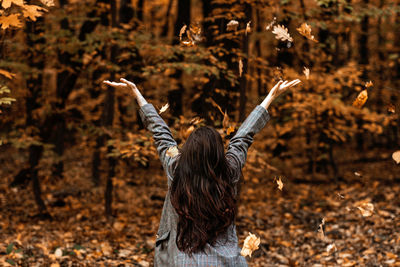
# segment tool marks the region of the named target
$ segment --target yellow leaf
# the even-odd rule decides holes
[[[357,207],[361,212],[364,217],[368,217],[373,215],[374,207],[375,206],[371,203],[362,203],[361,205]]]
[[[251,29],[250,25],[251,21],[249,21],[246,25],[245,35],[247,36],[247,33],[251,31]]]
[[[373,86],[373,82],[371,81],[369,81],[365,83],[365,86],[366,88],[371,87]]]
[[[160,114],[166,111],[169,107],[169,103],[166,103],[166,104],[162,106],[159,112],[159,114]]]
[[[297,29],[298,32],[305,37],[310,40],[314,41],[315,42],[319,42],[313,37],[315,36],[311,35],[311,27],[306,23],[302,23],[300,27],[298,28]]]
[[[241,57],[239,60],[239,76],[242,76],[243,68],[243,63]]]
[[[307,81],[309,79],[310,71],[307,67],[304,67],[304,68],[303,72],[306,77]]]
[[[229,31],[236,31],[239,24],[239,22],[235,20],[232,20],[227,23],[227,27],[226,30]]]
[[[252,252],[258,249],[258,247],[260,243],[260,239],[259,237],[257,238],[254,234],[250,233],[249,234],[244,241],[244,244],[241,251],[241,255],[244,257],[249,256],[251,257]]]
[[[180,41],[182,41],[182,36],[185,32],[187,27],[185,24],[180,30],[179,37]]]
[[[397,163],[395,164],[399,164],[400,162],[400,150],[397,151],[392,154],[392,155],[393,160]]]
[[[11,79],[16,75],[14,74],[2,69],[0,69],[0,75],[2,75],[9,79]]]
[[[388,112],[393,113],[395,113],[395,107],[392,103],[388,103],[387,108]]]
[[[235,128],[234,126],[230,126],[227,130],[226,132],[228,136],[229,135],[233,132],[234,132]]]
[[[368,95],[367,90],[362,90],[364,91],[361,91],[354,102],[353,101],[353,106],[360,108],[364,105],[368,98]]]
[[[23,0],[3,0],[1,5],[2,5],[3,8],[6,9],[10,7],[12,3],[13,4],[21,6],[23,5]]]
[[[15,27],[22,27],[23,24],[22,23],[19,19],[18,16],[20,15],[16,14],[10,14],[12,15],[4,16],[0,16],[0,24],[2,25],[1,28],[2,29],[4,30],[12,26]]]
[[[36,21],[36,18],[41,16],[45,10],[46,11],[48,10],[39,6],[33,5],[23,5],[23,16],[28,18],[32,20],[32,21]]]
[[[293,39],[288,32],[288,29],[286,28],[282,25],[276,25],[278,26],[274,26],[273,29],[272,34],[273,32],[276,36],[274,37],[279,40],[292,42],[293,40]]]
[[[276,181],[276,182],[278,186],[278,188],[281,192],[282,191],[283,187],[284,186],[282,181],[280,176],[277,180],[276,178],[276,176],[274,180]]]

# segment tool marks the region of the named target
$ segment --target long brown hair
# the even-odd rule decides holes
[[[181,251],[190,254],[197,252],[204,251],[206,244],[214,245],[218,237],[225,232],[230,225],[234,222],[237,212],[236,207],[236,200],[235,186],[231,182],[233,171],[225,157],[224,146],[220,134],[214,129],[207,126],[197,128],[192,132],[183,146],[174,172],[174,178],[171,187],[171,202],[176,211],[179,216],[176,241],[177,246]]]

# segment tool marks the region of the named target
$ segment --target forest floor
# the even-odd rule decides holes
[[[113,208],[116,216],[107,220],[104,215],[104,185],[93,187],[90,180],[90,160],[83,160],[71,167],[66,163],[65,179],[53,181],[45,170],[41,171],[43,197],[53,220],[41,220],[35,216],[36,208],[30,184],[27,188],[9,188],[8,184],[26,159],[11,159],[1,158],[0,183],[0,266],[153,266],[155,235],[157,231],[166,189],[166,179],[159,163],[152,160],[149,169],[137,168],[131,173],[118,173],[115,181]],[[237,232],[240,246],[250,231],[261,238],[260,248],[248,259],[249,266],[400,266],[400,184],[398,179],[385,179],[386,163],[368,163],[370,170],[363,168],[363,173],[353,173],[360,168],[354,164],[340,170],[348,177],[354,177],[341,182],[311,183],[295,183],[286,178],[281,192],[271,177],[263,177],[262,173],[255,173],[244,167],[244,180],[241,187]],[[372,216],[363,216],[361,208],[368,209],[365,203],[371,203],[374,208]]]

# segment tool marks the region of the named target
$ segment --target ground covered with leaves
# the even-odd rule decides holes
[[[250,266],[400,266],[400,198],[400,184],[397,178],[383,180],[388,162],[359,166],[353,165],[344,171],[346,181],[335,181],[300,183],[291,181],[290,177],[282,177],[283,187],[280,191],[275,180],[245,166],[237,224],[240,246],[249,232],[261,238],[260,247],[247,259]],[[43,178],[42,184],[43,196],[53,219],[42,220],[37,216],[31,187],[9,189],[8,185],[12,178],[12,172],[6,173],[19,162],[3,160],[2,177],[0,187],[0,266],[153,266],[154,244],[166,189],[165,177],[158,161],[151,161],[148,169],[138,167],[130,173],[118,174],[115,180],[114,205],[115,217],[108,219],[104,218],[104,186],[92,187],[85,160],[79,164],[72,162],[67,166],[64,180],[53,181],[49,178]],[[40,177],[49,177],[43,170]],[[253,152],[248,155],[251,162]],[[373,210],[369,210],[368,204],[372,205]]]

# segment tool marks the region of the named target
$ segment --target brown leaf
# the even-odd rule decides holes
[[[273,32],[276,36],[274,37],[279,40],[292,42],[293,40],[293,39],[288,32],[288,29],[286,28],[282,25],[276,25],[278,26],[274,26],[273,29],[272,34]]]
[[[163,105],[159,111],[159,115],[160,114],[166,111],[169,107],[169,103],[165,103],[167,104]]]
[[[18,5],[21,6],[24,4],[23,1],[24,0],[3,0],[1,6],[5,9],[9,8],[11,5],[12,4]]]
[[[373,82],[371,81],[369,81],[365,83],[365,87],[368,88],[373,86]]]
[[[45,10],[46,11],[48,10],[46,9],[36,5],[23,5],[23,11],[22,9],[23,15],[23,16],[28,18],[32,20],[32,21],[36,21],[36,18],[41,16]]]
[[[251,31],[251,29],[250,25],[251,21],[249,21],[246,25],[245,35],[247,36],[247,33]]]
[[[276,182],[278,186],[278,188],[281,192],[283,188],[283,186],[284,186],[280,176],[277,180],[276,176],[274,180],[276,181]]]
[[[2,69],[0,69],[0,75],[2,75],[9,79],[13,79],[11,78],[15,77],[15,74],[14,74]]]
[[[228,22],[226,26],[227,26],[226,29],[226,31],[236,31],[239,24],[239,22],[235,20],[232,20]]]
[[[239,66],[238,64],[239,70],[239,76],[242,76],[243,68],[243,63],[241,57],[239,60]]]
[[[180,30],[179,37],[180,41],[182,41],[182,36],[185,32],[187,27],[185,24]]]
[[[374,207],[375,206],[371,203],[363,203],[359,206],[356,207],[361,211],[361,212],[364,217],[368,217],[373,215]]]
[[[392,103],[388,103],[387,108],[388,112],[393,113],[395,113],[395,107]]]
[[[249,256],[251,257],[252,252],[258,249],[260,243],[260,239],[259,237],[257,238],[254,234],[250,233],[249,234],[244,241],[244,244],[241,251],[241,255],[244,257]]]
[[[227,135],[230,135],[233,131],[234,133],[235,127],[234,126],[229,126],[229,127],[226,132]]]
[[[0,19],[1,29],[5,30],[6,29],[10,27],[22,27],[23,24],[22,23],[18,17],[20,16],[17,14],[10,14],[12,15],[4,16],[0,16]]]
[[[54,0],[40,0],[43,4],[49,7],[55,6]]]
[[[392,155],[393,160],[397,163],[395,164],[399,164],[400,162],[400,150],[397,151],[392,154]]]
[[[307,81],[309,79],[310,71],[307,67],[304,67],[304,68],[303,72],[306,77]]]
[[[319,42],[313,37],[315,36],[311,35],[311,27],[306,23],[302,23],[300,27],[298,28],[297,29],[298,32],[305,37],[310,40],[314,41],[315,42]]]
[[[321,224],[319,224],[318,231],[318,235],[321,240],[324,240],[325,237],[323,227],[325,223],[325,218],[323,218],[321,222]]]
[[[356,99],[353,103],[353,106],[359,108],[360,108],[364,105],[368,98],[368,95],[367,90],[364,90],[360,92]]]

